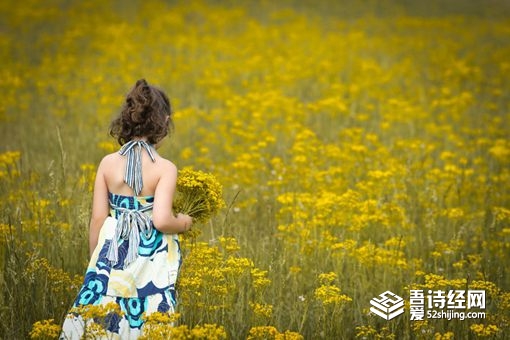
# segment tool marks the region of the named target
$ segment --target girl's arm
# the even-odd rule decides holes
[[[93,195],[92,212],[89,229],[89,252],[91,256],[97,245],[100,230],[105,220],[109,214],[108,190],[104,176],[104,158],[99,165],[96,175]]]
[[[152,219],[155,228],[161,232],[165,233],[174,234],[184,232],[190,229],[192,224],[192,220],[190,216],[182,214],[175,216],[172,210],[173,199],[176,188],[177,174],[177,169],[173,163],[166,161],[163,167],[163,172],[160,178],[155,191]]]

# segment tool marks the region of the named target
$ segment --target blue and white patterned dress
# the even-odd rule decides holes
[[[83,284],[72,307],[92,305],[105,305],[112,302],[118,305],[123,313],[122,317],[113,312],[100,319],[94,320],[107,330],[106,339],[135,339],[143,334],[143,317],[154,312],[174,313],[176,303],[176,293],[175,286],[181,262],[181,257],[178,236],[174,234],[163,234],[153,227],[151,219],[153,196],[126,196],[109,193],[110,213],[100,231],[98,243],[90,259]],[[93,320],[87,320],[71,309],[64,322],[60,339],[81,339],[90,327]],[[139,152],[149,145],[142,145],[132,151]],[[137,169],[138,172],[141,178],[141,170]]]

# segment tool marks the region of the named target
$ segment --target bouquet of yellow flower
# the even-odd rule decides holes
[[[193,218],[194,222],[204,222],[208,220],[222,208],[226,205],[222,197],[222,186],[212,174],[194,170],[187,168],[183,168],[178,174],[176,189],[176,196],[174,200],[173,207],[174,211],[178,213],[188,214]]]

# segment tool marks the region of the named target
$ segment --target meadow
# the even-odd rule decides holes
[[[171,319],[149,319],[147,339],[213,339],[504,339],[510,335],[510,46],[510,7],[506,1],[362,1],[117,1],[0,1],[0,239],[0,339],[57,338],[62,319],[79,289],[88,259],[88,231],[92,187],[97,164],[105,154],[120,147],[107,133],[109,124],[122,105],[125,94],[139,77],[166,90],[173,104],[175,130],[159,151],[181,168],[190,167],[213,174],[223,186],[226,207],[209,222],[194,226],[199,235],[182,239],[185,260],[179,277],[179,313]],[[486,319],[410,319],[409,290],[484,290],[486,294]],[[406,300],[405,313],[386,321],[370,311],[370,300],[388,289]],[[101,329],[90,330],[89,338],[101,336]]]

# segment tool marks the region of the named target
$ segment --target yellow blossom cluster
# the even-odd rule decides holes
[[[454,333],[452,332],[446,332],[442,334],[443,333],[436,332],[434,335],[434,340],[453,340],[454,338]]]
[[[356,329],[356,338],[363,339],[395,339],[395,334],[392,333],[388,326],[383,326],[378,330],[371,326],[358,326],[354,329]]]
[[[190,339],[197,340],[207,340],[205,339],[218,340],[227,339],[227,334],[223,326],[219,326],[214,324],[208,324],[198,325],[191,328],[185,325],[175,326],[174,323],[179,317],[174,315],[172,316],[159,316],[155,317],[151,315],[147,318],[143,333],[139,338],[141,340],[163,340],[170,339],[186,340]]]
[[[502,331],[501,330],[495,325],[489,324],[487,325],[481,324],[472,324],[470,327],[471,331],[478,337],[483,338],[489,337],[493,337]]]
[[[328,273],[324,273],[320,274],[318,278],[320,286],[315,289],[314,294],[315,298],[319,301],[325,306],[331,305],[336,306],[341,306],[343,303],[352,301],[352,299],[346,295],[339,292],[341,292],[340,288],[335,285],[334,282],[337,278],[337,275],[333,272]]]
[[[275,327],[271,326],[260,326],[256,327],[252,327],[248,333],[247,340],[300,340],[305,339],[299,333],[288,331],[282,333],[278,331]]]
[[[205,222],[215,215],[219,209],[223,208],[225,205],[222,195],[222,186],[212,174],[201,171],[194,170],[186,168],[179,171],[176,189],[176,197],[174,201],[173,207],[176,212],[184,213],[190,215],[197,222]]]
[[[271,318],[273,311],[273,305],[254,303],[250,303],[250,307],[252,308],[254,314],[259,317],[266,320]]]
[[[18,164],[21,155],[19,151],[8,151],[6,152],[0,153],[0,180],[4,177],[15,177],[19,175]]]
[[[57,338],[60,334],[61,326],[55,323],[54,319],[44,320],[38,321],[34,323],[32,329],[29,334],[30,339],[53,339]]]
[[[90,320],[104,319],[108,315],[112,313],[122,316],[124,314],[121,310],[119,305],[114,302],[109,303],[104,305],[85,305],[72,308],[71,311],[73,313],[79,314],[84,320],[86,322]],[[69,317],[73,317],[70,313]]]

